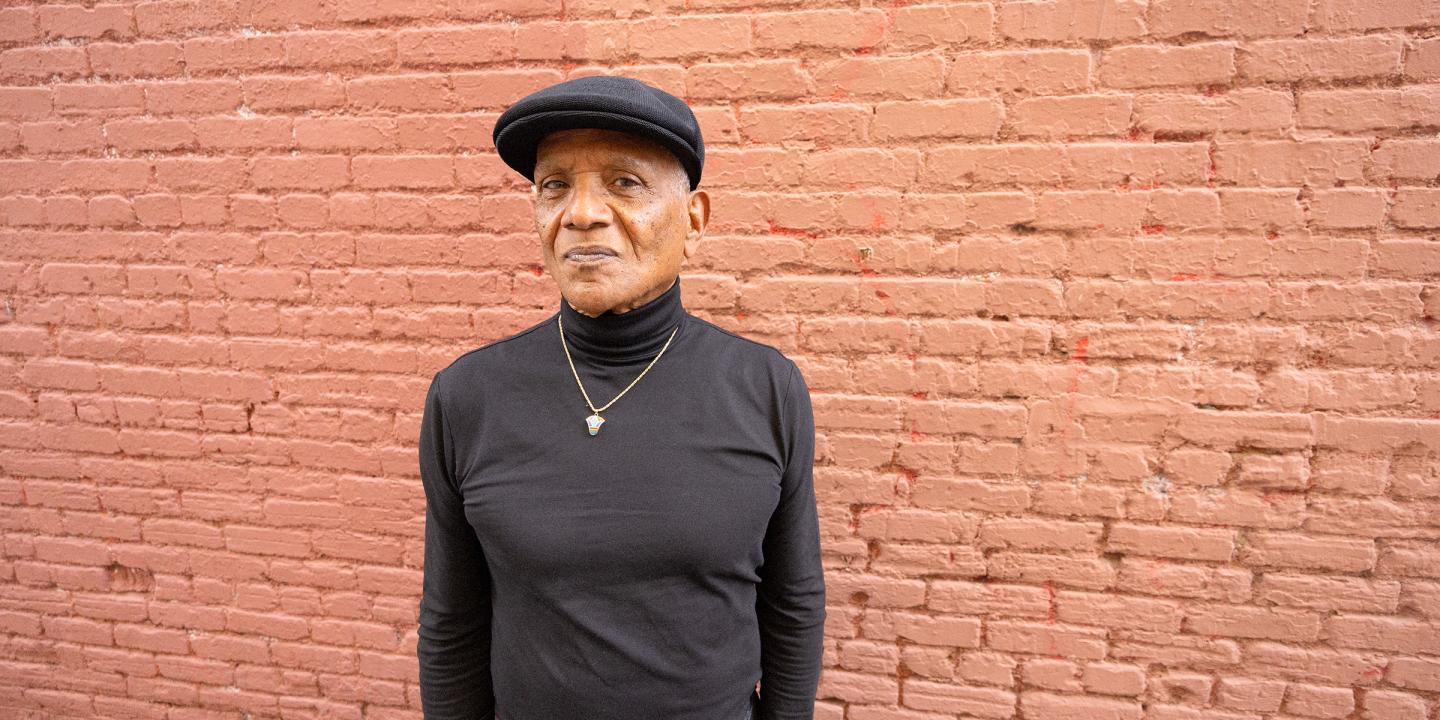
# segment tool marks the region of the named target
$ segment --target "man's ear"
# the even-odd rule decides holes
[[[689,259],[693,254],[708,225],[710,214],[710,199],[707,192],[703,190],[695,190],[690,193],[688,205],[689,225],[686,236],[684,251],[685,258]]]

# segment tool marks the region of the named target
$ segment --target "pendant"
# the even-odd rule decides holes
[[[597,435],[601,425],[605,422],[603,418],[597,414],[592,414],[586,418],[587,427],[590,435],[593,436]]]

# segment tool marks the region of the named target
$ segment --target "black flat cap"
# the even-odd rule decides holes
[[[517,101],[499,116],[491,137],[503,162],[530,180],[534,180],[537,146],[546,134],[563,129],[598,128],[629,132],[650,138],[670,150],[680,160],[689,178],[691,191],[699,185],[704,159],[704,147],[700,128],[693,112],[684,101],[664,91],[632,78],[612,75],[597,75],[572,79],[539,90]]]

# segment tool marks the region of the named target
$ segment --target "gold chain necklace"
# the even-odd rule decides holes
[[[644,368],[640,374],[613,399],[602,407],[596,408],[590,399],[577,372],[565,341],[563,327],[563,312],[556,316],[563,348],[573,374],[587,405],[592,413],[586,419],[588,431],[591,436],[597,435],[601,425],[606,421],[599,414],[607,409],[637,383],[659,359],[663,354],[678,331],[679,323],[675,328],[656,357]]]

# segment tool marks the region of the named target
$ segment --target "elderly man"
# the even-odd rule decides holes
[[[629,78],[601,75],[562,82],[521,99],[499,117],[493,136],[505,163],[533,182],[535,220],[544,262],[561,291],[557,312],[529,328],[465,353],[434,375],[425,403],[418,454],[427,504],[418,651],[424,718],[530,720],[795,720],[812,718],[821,660],[825,593],[812,476],[814,428],[808,387],[796,364],[777,350],[690,315],[682,304],[679,271],[707,227],[711,202],[699,184],[704,155],[701,131],[688,105],[666,92]]]

